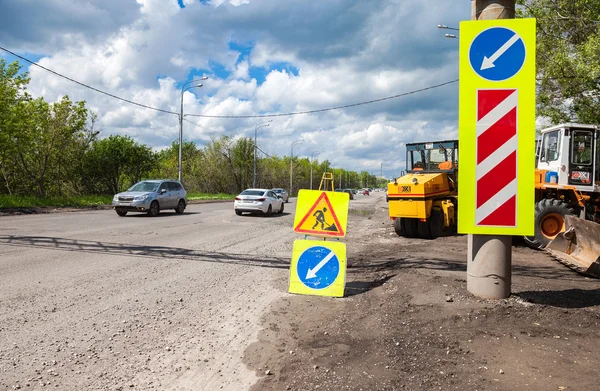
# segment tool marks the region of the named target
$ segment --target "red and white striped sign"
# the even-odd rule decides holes
[[[476,201],[475,226],[490,226],[517,227],[517,171],[518,123],[517,119],[518,89],[479,89],[477,93],[477,117],[476,132],[477,136],[476,155]]]

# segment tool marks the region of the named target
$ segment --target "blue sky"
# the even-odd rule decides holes
[[[432,2],[417,0],[372,0],[368,2],[292,0],[81,0],[76,5],[62,0],[15,0],[3,3],[0,19],[0,38],[1,46],[84,83],[137,102],[175,112],[179,111],[182,83],[193,78],[208,77],[202,87],[189,90],[183,95],[184,113],[210,116],[249,116],[290,113],[341,106],[400,94],[458,79],[458,40],[443,38],[446,31],[435,28],[439,24],[454,26],[470,17],[471,0],[439,0]],[[294,149],[294,155],[309,156],[317,151],[319,160],[329,159],[336,167],[378,173],[382,163],[385,176],[394,177],[404,168],[404,142],[457,138],[457,115],[458,87],[456,83],[442,88],[378,103],[314,114],[275,117],[268,128],[260,128],[258,141],[261,149],[271,155],[287,155],[291,142],[303,139]],[[84,100],[98,115],[102,135],[125,134],[157,149],[170,145],[178,136],[177,116],[131,106],[81,87],[32,66],[29,91],[52,102],[67,94],[74,100]],[[202,145],[216,135],[251,137],[260,118],[230,119],[186,116],[184,138]],[[10,62],[12,56],[1,54]]]

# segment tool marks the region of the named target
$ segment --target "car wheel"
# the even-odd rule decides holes
[[[154,217],[158,215],[160,211],[160,207],[157,201],[152,201],[152,202],[149,209],[148,210],[147,214],[152,217]]]
[[[127,215],[128,212],[125,210],[119,209],[115,209],[116,213],[120,216],[122,217]]]
[[[284,204],[282,201],[281,206],[278,213],[281,214],[284,212]]]
[[[239,216],[243,215],[242,214],[242,212],[238,210],[235,210],[235,214]]]
[[[266,213],[265,214],[266,217],[270,217],[272,213],[272,209],[271,205],[269,205]]]
[[[182,199],[180,199],[177,207],[175,210],[177,214],[183,214],[186,206],[185,201]]]
[[[285,201],[287,204],[289,201],[289,196],[288,196]]]

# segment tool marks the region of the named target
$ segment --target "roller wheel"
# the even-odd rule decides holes
[[[403,237],[404,236],[408,238],[414,238],[419,236],[419,235],[417,227],[417,219],[409,218],[398,219],[401,221],[401,229],[403,233]]]
[[[444,231],[444,216],[442,211],[438,209],[432,209],[431,215],[429,219],[431,238],[435,239],[442,235]]]
[[[430,229],[430,219],[429,219],[424,222],[423,222],[419,220],[417,223],[418,232],[420,237],[424,239],[431,239],[432,237]]]
[[[565,215],[575,215],[575,210],[563,201],[554,199],[543,199],[537,203],[535,208],[534,229],[534,236],[530,236],[524,238],[529,247],[536,249],[541,249],[545,247],[560,233],[565,231]]]

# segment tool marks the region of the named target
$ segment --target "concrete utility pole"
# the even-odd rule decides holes
[[[501,299],[509,297],[511,292],[512,237],[507,235],[492,235],[468,234],[467,290],[476,296],[491,299]],[[512,19],[515,17],[515,8],[516,0],[472,0],[472,20]]]

